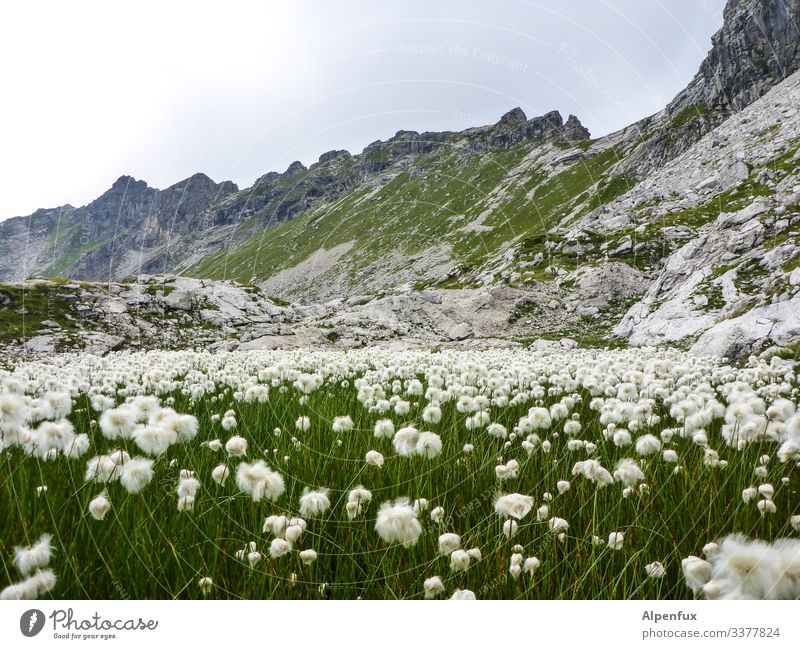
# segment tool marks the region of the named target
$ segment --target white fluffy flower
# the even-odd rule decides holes
[[[451,594],[450,600],[476,600],[474,592],[470,590],[466,589],[457,589]]]
[[[623,548],[624,538],[624,534],[621,532],[610,532],[608,539],[608,548],[615,550],[620,550]]]
[[[695,556],[690,556],[682,560],[682,569],[687,586],[695,593],[701,590],[711,579],[711,575],[712,567],[710,563]]]
[[[439,553],[443,555],[447,555],[461,548],[461,539],[459,535],[454,533],[444,533],[438,537],[438,543]]]
[[[338,416],[340,417],[335,417],[332,423],[332,430],[337,433],[344,432],[348,431],[352,429],[354,425],[353,420],[348,416]]]
[[[133,458],[124,464],[122,467],[119,480],[123,487],[130,493],[138,493],[152,481],[154,473],[153,470],[153,460],[142,458]]]
[[[300,498],[300,512],[302,516],[314,517],[322,515],[330,506],[330,500],[328,496],[329,490],[323,489],[313,490],[306,488]]]
[[[494,506],[495,512],[504,517],[511,517],[520,520],[529,514],[533,506],[534,502],[532,497],[516,493],[513,493],[499,496],[495,501]]]
[[[224,485],[226,481],[230,474],[230,470],[225,464],[221,464],[212,469],[212,478],[216,483],[220,485]]]
[[[310,565],[317,560],[317,552],[312,549],[307,549],[299,552],[299,557],[305,565]]]
[[[503,522],[502,531],[503,535],[507,537],[507,538],[511,538],[517,534],[519,527],[518,523],[512,519],[508,519]]]
[[[272,558],[279,558],[289,553],[292,548],[291,544],[286,540],[281,538],[276,538],[271,541],[269,552]]]
[[[439,435],[432,432],[420,432],[417,439],[415,451],[416,454],[431,459],[437,456],[441,452],[442,446],[442,441]]]
[[[426,599],[431,599],[444,592],[444,584],[439,576],[434,576],[425,580],[423,586]]]
[[[393,437],[395,433],[394,423],[389,419],[381,419],[376,422],[374,426],[374,436],[378,438],[384,437],[389,438]]]
[[[210,593],[213,587],[213,581],[211,577],[205,577],[199,578],[198,585],[204,595],[206,595]]]
[[[414,455],[417,450],[417,443],[419,439],[419,431],[413,427],[403,427],[394,434],[393,441],[393,445],[397,453],[402,456],[407,456]]]
[[[233,436],[225,443],[225,449],[230,457],[240,457],[246,455],[248,446],[247,440],[240,436]]]
[[[385,502],[380,506],[375,526],[376,531],[382,540],[390,544],[399,543],[408,548],[415,544],[423,531],[414,509],[406,498],[400,498],[393,502]]]
[[[253,463],[242,463],[237,467],[236,482],[240,490],[250,495],[254,502],[258,502],[263,499],[275,501],[282,495],[285,489],[284,480],[280,474],[271,470],[263,461],[259,460]]]
[[[639,455],[645,456],[657,453],[661,448],[661,442],[658,438],[651,434],[647,434],[637,438],[635,445],[636,451]]]
[[[163,455],[167,451],[170,446],[178,441],[178,435],[173,429],[160,426],[146,425],[134,430],[133,437],[135,443],[144,453],[157,456]]]
[[[529,557],[524,560],[522,567],[522,571],[532,576],[539,568],[541,564],[539,559],[536,557]]]
[[[639,483],[644,481],[645,477],[639,465],[635,460],[628,458],[623,458],[618,463],[613,475],[614,479],[628,486],[635,486]]]
[[[430,516],[431,522],[438,523],[442,521],[444,517],[445,511],[443,507],[438,506],[431,510]]]
[[[14,564],[23,576],[28,576],[35,571],[47,567],[50,561],[52,555],[51,538],[50,534],[43,534],[33,545],[26,547],[14,547]]]
[[[366,453],[365,460],[368,465],[380,468],[384,463],[384,456],[379,452],[375,450],[371,450]]]
[[[88,509],[92,517],[96,520],[103,520],[106,515],[111,508],[111,504],[105,491],[102,492],[90,501]]]
[[[470,563],[470,556],[465,550],[458,549],[450,553],[450,568],[455,572],[459,572],[468,570]]]

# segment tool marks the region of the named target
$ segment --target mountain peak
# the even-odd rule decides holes
[[[527,121],[527,117],[524,111],[520,107],[516,107],[503,114],[497,125],[516,125],[524,123]]]
[[[701,104],[708,108],[730,112],[740,110],[765,94],[768,90],[800,68],[800,0],[729,0],[723,12],[724,25],[712,38],[712,47],[694,79],[673,101],[667,109],[674,114],[684,109]]]

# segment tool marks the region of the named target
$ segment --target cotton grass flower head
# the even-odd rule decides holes
[[[457,589],[451,594],[450,600],[477,600],[474,592],[470,590],[466,589]]]
[[[432,509],[430,514],[430,518],[433,523],[440,523],[444,519],[445,511],[443,507],[438,506]]]
[[[682,560],[682,570],[687,587],[691,589],[693,593],[697,593],[711,580],[712,566],[710,563],[696,556],[690,556]]]
[[[390,438],[394,436],[395,430],[393,422],[389,419],[381,419],[376,422],[374,426],[374,436],[377,438]]]
[[[748,487],[742,491],[741,497],[743,502],[746,503],[750,502],[758,496],[758,490],[754,487]]]
[[[719,552],[711,559],[707,569],[703,575],[704,583],[701,588],[708,599],[800,599],[800,541],[793,539],[778,539],[771,543],[759,540],[751,540],[741,535],[731,535],[719,541]]]
[[[133,494],[141,492],[152,480],[154,475],[153,468],[153,460],[137,457],[130,460],[123,465],[120,474],[119,480],[121,484],[128,492]]]
[[[637,461],[629,458],[623,458],[618,463],[615,469],[613,476],[615,480],[621,482],[627,486],[635,486],[646,479]]]
[[[624,540],[624,534],[621,532],[610,532],[608,539],[608,548],[615,550],[620,550],[623,548]]]
[[[304,528],[298,525],[289,525],[286,529],[284,535],[284,539],[288,542],[293,546],[299,541],[302,536],[304,532]]]
[[[442,441],[439,435],[432,432],[420,432],[417,440],[415,450],[416,455],[417,455],[431,459],[437,456],[441,452],[442,446]]]
[[[279,558],[291,552],[293,546],[287,540],[280,538],[276,538],[271,541],[269,552],[273,559]]]
[[[237,467],[236,482],[239,489],[251,496],[254,502],[258,502],[264,499],[275,502],[285,491],[285,484],[281,475],[268,467],[261,459],[253,463],[242,463]]]
[[[22,575],[27,577],[37,570],[40,570],[48,566],[52,556],[51,534],[43,534],[32,546],[18,546],[14,548],[14,563],[18,570]]]
[[[96,520],[103,520],[108,512],[110,511],[111,505],[106,492],[103,491],[90,501],[88,509],[91,516]]]
[[[211,577],[205,577],[199,578],[198,585],[203,595],[209,595],[213,587],[213,581]]]
[[[375,450],[371,450],[367,452],[365,457],[365,461],[367,465],[379,468],[383,467],[384,461],[384,456],[379,452]]]
[[[9,586],[0,591],[0,600],[30,600],[35,599],[51,591],[56,585],[57,579],[53,571],[49,569],[36,571],[29,577],[18,583]]]
[[[434,576],[425,580],[423,584],[425,599],[431,599],[444,592],[445,588],[440,576]]]
[[[287,529],[290,524],[288,517],[284,515],[271,515],[265,519],[262,529],[262,532],[271,534],[279,538],[283,538]]]
[[[638,437],[635,443],[636,452],[640,455],[644,456],[651,455],[660,451],[661,449],[661,441],[651,433]]]
[[[305,488],[300,499],[300,512],[302,516],[312,517],[319,516],[329,509],[331,504],[328,496],[329,490],[324,488],[315,490]]]
[[[758,501],[757,506],[758,510],[762,515],[769,514],[773,514],[777,512],[777,508],[774,502],[770,499],[764,499]]]
[[[410,547],[414,545],[422,533],[422,528],[416,513],[407,498],[400,498],[392,502],[385,502],[380,506],[376,520],[375,529],[381,539],[388,544],[401,544],[405,547]]]
[[[537,557],[533,556],[525,559],[522,565],[522,571],[528,575],[533,576],[539,569],[541,565],[540,561]]]
[[[230,474],[230,470],[225,464],[221,464],[212,469],[212,478],[218,485],[223,486],[228,478]]]
[[[442,417],[442,412],[439,406],[430,405],[423,410],[422,418],[425,423],[436,424],[440,422]]]
[[[300,431],[307,432],[310,428],[310,418],[307,416],[300,416],[295,423],[295,428]]]
[[[136,415],[132,409],[125,406],[118,408],[105,410],[102,414],[99,421],[100,429],[104,437],[108,439],[113,440],[120,438],[130,438],[137,424]]]
[[[317,559],[317,552],[312,549],[303,550],[299,553],[299,557],[303,564],[310,565],[314,563]]]
[[[558,493],[563,495],[565,493],[570,489],[570,482],[565,480],[558,481],[556,486]]]
[[[517,493],[511,493],[503,495],[497,497],[494,504],[494,508],[496,513],[503,517],[509,517],[520,520],[529,514],[533,506],[534,502],[533,497]]]
[[[102,483],[106,483],[119,479],[121,470],[117,463],[108,455],[101,455],[88,460],[85,475],[86,482],[94,481]]]
[[[133,438],[136,445],[146,454],[157,456],[163,455],[167,451],[170,446],[178,441],[178,434],[172,429],[160,426],[146,425],[136,429],[133,434]]]
[[[443,555],[448,555],[461,548],[461,539],[459,535],[454,533],[444,533],[438,537],[438,543],[439,553]]]
[[[241,457],[246,455],[248,446],[247,440],[240,436],[233,436],[225,443],[225,449],[230,457]]]
[[[492,437],[502,439],[506,439],[508,435],[507,429],[499,423],[492,423],[487,427],[486,432]]]
[[[408,426],[401,428],[394,434],[393,441],[393,445],[398,455],[405,456],[410,456],[417,453],[417,444],[420,436],[419,432],[416,428]]]
[[[572,469],[572,475],[580,475],[602,487],[612,483],[614,480],[611,474],[601,465],[599,461],[592,459],[581,461],[575,463]]]
[[[503,522],[502,529],[502,534],[509,539],[514,537],[517,534],[519,527],[518,523],[512,519],[508,519]]]
[[[352,429],[354,425],[353,421],[350,416],[338,416],[333,419],[332,426],[332,430],[336,433],[340,433],[348,431]]]
[[[663,578],[666,573],[665,568],[662,563],[657,561],[649,563],[645,567],[645,571],[648,578],[655,579],[659,579]]]
[[[457,549],[450,553],[450,567],[453,572],[462,572],[468,570],[470,565],[470,556],[465,550]]]

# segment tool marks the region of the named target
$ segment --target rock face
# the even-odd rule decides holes
[[[676,113],[688,107],[702,104],[709,108],[732,112],[740,110],[765,94],[768,90],[800,68],[800,0],[729,0],[724,11],[724,27],[712,37],[712,48],[693,81],[670,105],[670,111]]]

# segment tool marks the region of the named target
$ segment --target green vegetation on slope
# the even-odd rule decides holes
[[[566,217],[583,214],[627,191],[634,183],[628,176],[616,176],[603,184],[604,175],[620,156],[614,147],[578,161],[554,176],[548,176],[538,163],[538,154],[550,150],[545,140],[520,144],[503,151],[472,155],[451,150],[434,152],[418,160],[413,171],[401,171],[383,186],[368,187],[361,186],[332,203],[311,210],[256,235],[237,248],[211,255],[186,271],[192,276],[234,279],[243,282],[270,277],[305,260],[318,251],[353,242],[346,259],[352,278],[392,253],[408,257],[435,247],[447,253],[455,264],[465,270],[473,270],[509,241],[546,232]]]

